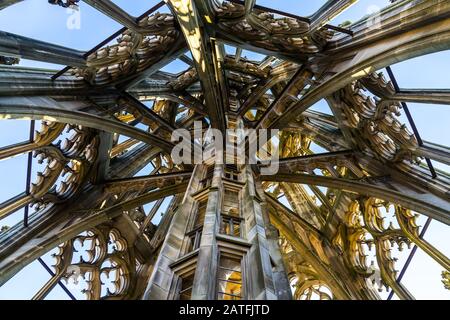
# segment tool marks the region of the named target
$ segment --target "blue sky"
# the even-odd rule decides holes
[[[80,1],[80,28],[71,29],[67,28],[67,21],[75,14],[59,7],[49,5],[46,0],[28,0],[0,11],[0,30],[10,32],[80,50],[88,50],[122,27],[119,24]],[[401,88],[450,88],[450,52],[446,51],[414,59],[397,64],[392,67]],[[445,291],[440,281],[441,267],[419,250],[404,278],[404,283],[417,298],[441,298],[450,299],[449,291]],[[450,106],[420,104],[408,104],[423,140],[449,146],[450,133]],[[14,278],[0,288],[0,299],[30,299],[49,278],[49,274],[35,261],[25,268]],[[0,203],[25,190],[25,183],[27,155],[17,157],[0,162]],[[257,0],[257,4],[304,16],[310,15],[323,4],[325,0],[312,1],[308,0]],[[20,142],[28,139],[29,121],[0,121],[0,147]],[[389,4],[389,0],[361,0],[330,23],[337,25],[348,20],[355,22],[365,15],[373,12]],[[428,241],[450,256],[450,244],[447,227],[438,222],[433,222],[426,236]],[[158,2],[157,0],[115,0],[114,2],[134,16],[140,15]],[[20,65],[24,66],[49,68],[58,70],[65,66],[54,65],[32,61],[22,60]],[[13,224],[22,219],[23,209],[0,222],[0,226]],[[178,72],[187,67],[182,62],[175,62],[163,69],[169,72]],[[64,299],[68,296],[57,286],[48,299]],[[252,59],[259,59],[260,55],[246,51],[243,54]],[[326,107],[322,100],[313,108],[326,111]],[[401,253],[398,268],[402,266],[408,253]],[[436,164],[438,168],[450,172],[447,166]],[[51,259],[48,253],[43,259],[50,263]],[[152,168],[146,168],[143,172],[149,172]],[[168,12],[166,6],[161,12]],[[34,173],[37,168],[34,161]],[[167,206],[167,200],[162,207]],[[160,218],[159,211],[156,218]],[[422,225],[425,219],[421,218]]]

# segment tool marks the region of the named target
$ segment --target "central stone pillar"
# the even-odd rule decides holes
[[[247,299],[252,300],[281,299],[293,299],[278,244],[278,233],[271,225],[265,202],[264,191],[251,165],[239,163],[229,164],[216,163],[213,155],[196,167],[182,203],[175,214],[165,240],[161,248],[145,295],[146,299],[212,300],[216,299],[231,300]]]
[[[185,195],[172,220],[166,236],[159,253],[153,269],[153,272],[149,280],[146,291],[143,299],[158,300],[177,299],[173,286],[175,275],[170,266],[180,258],[184,253],[186,244],[185,243],[186,233],[190,216],[197,210],[196,202],[191,195],[201,188],[201,182],[205,169],[200,165],[195,167]]]
[[[192,293],[192,300],[210,300],[215,298],[216,282],[216,271],[218,267],[218,261],[219,251],[216,237],[220,228],[220,220],[223,189],[222,181],[223,169],[223,165],[215,165],[211,185],[208,191],[208,198],[202,233],[197,262],[197,268],[195,274]]]

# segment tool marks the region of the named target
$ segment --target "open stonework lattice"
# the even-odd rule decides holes
[[[252,299],[324,299],[375,300],[385,298],[416,299],[401,279],[408,265],[398,265],[398,256],[403,249],[412,257],[418,248],[439,264],[442,289],[450,288],[450,259],[423,237],[429,224],[434,220],[447,226],[450,222],[450,174],[434,167],[433,163],[450,164],[450,148],[422,140],[410,116],[407,104],[417,102],[450,105],[450,89],[401,90],[390,65],[428,54],[450,50],[450,0],[397,0],[374,15],[336,26],[327,24],[357,1],[353,0],[328,0],[308,19],[261,6],[254,0],[164,0],[139,17],[134,17],[110,0],[42,0],[42,6],[60,6],[62,11],[85,3],[119,23],[123,28],[88,52],[81,51],[3,31],[0,35],[0,121],[25,120],[31,123],[30,139],[13,145],[0,146],[0,161],[25,155],[28,159],[26,190],[0,204],[0,286],[5,285],[36,260],[48,270],[50,277],[32,298],[44,299],[56,288],[64,290],[71,299]],[[278,133],[252,155],[258,162],[216,162],[217,150],[200,163],[177,163],[171,153],[177,142],[170,138],[176,130],[185,129],[189,137],[205,133],[212,128],[224,133],[227,129],[277,129]],[[64,65],[61,71],[18,66],[21,59]],[[189,67],[177,75],[161,70],[174,61],[181,60]],[[274,174],[263,173],[276,149],[278,171]],[[251,142],[237,130],[233,138],[247,151]],[[330,108],[329,114],[310,109],[323,98]],[[0,10],[7,10],[23,0],[0,0]],[[1,221],[18,213],[24,218],[11,226]],[[245,57],[243,51],[252,51],[264,56],[259,62]],[[195,146],[208,150],[210,144],[192,140]],[[422,217],[427,222],[422,226],[417,220]]]

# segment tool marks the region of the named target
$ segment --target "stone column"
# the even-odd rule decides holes
[[[158,256],[144,296],[145,300],[167,300],[172,296],[176,288],[172,288],[173,280],[175,275],[169,266],[173,263],[181,256],[183,248],[183,244],[189,221],[190,216],[196,209],[195,202],[191,195],[198,191],[201,186],[200,182],[203,177],[204,169],[204,165],[197,165],[194,170],[186,192],[182,201],[174,216]]]
[[[250,166],[244,166],[243,171],[245,185],[242,195],[242,207],[241,212],[244,219],[244,223],[246,232],[247,240],[252,245],[246,257],[248,264],[248,269],[246,283],[250,283],[249,290],[247,290],[247,298],[252,300],[256,299],[258,300],[277,299],[273,278],[271,258],[270,257],[269,244],[266,233],[266,226],[270,222],[266,210],[263,210],[262,201],[256,191],[254,177]]]
[[[216,235],[219,231],[220,223],[221,206],[223,191],[222,179],[223,171],[223,166],[216,163],[212,183],[209,192],[207,205],[201,240],[197,263],[197,267],[194,280],[194,284],[192,292],[192,300],[208,300],[215,299],[216,293],[215,288],[219,254],[217,244]]]

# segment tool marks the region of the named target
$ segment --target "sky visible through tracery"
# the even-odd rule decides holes
[[[88,50],[119,29],[121,25],[82,2],[78,13],[47,4],[47,0],[27,0],[0,11],[0,30],[84,51]],[[392,66],[394,73],[401,88],[410,89],[425,88],[450,89],[450,52],[446,51],[409,60]],[[442,268],[419,248],[402,282],[417,299],[450,299],[450,291],[444,289],[440,276]],[[450,106],[409,103],[409,108],[423,140],[448,146],[450,135]],[[50,276],[36,260],[0,288],[0,299],[30,299]],[[0,203],[22,192],[25,188],[27,155],[23,155],[0,162]],[[323,4],[326,0],[257,0],[257,4],[303,16],[309,16]],[[373,13],[389,4],[389,0],[361,0],[329,23],[336,26],[345,21],[356,22],[367,14]],[[29,121],[6,120],[0,122],[0,147],[22,142],[28,139]],[[450,257],[450,241],[447,227],[434,220],[424,238],[446,255]],[[134,16],[138,16],[159,2],[155,0],[114,0],[115,3]],[[60,70],[65,66],[22,60],[19,65],[24,66]],[[0,222],[0,227],[4,225],[12,226],[23,219],[23,209]],[[162,69],[168,72],[177,73],[186,69],[187,65],[178,60]],[[58,285],[46,299],[70,299]],[[315,110],[330,113],[327,103],[322,100],[311,108]],[[410,251],[406,251],[400,254],[396,269],[400,270],[405,262]],[[77,298],[83,298],[76,284],[69,282],[68,287]],[[261,60],[261,55],[244,50],[243,55],[250,59]],[[437,169],[450,172],[450,167],[434,162]],[[167,198],[158,213],[157,218],[169,202]],[[47,254],[42,258],[51,265],[52,258]],[[152,168],[145,168],[139,175],[149,174]],[[165,5],[159,12],[170,12]],[[426,220],[422,216],[419,221],[422,226]],[[402,121],[407,124],[406,116],[402,115]],[[34,161],[33,175],[37,169]],[[384,299],[388,295],[383,293]]]

